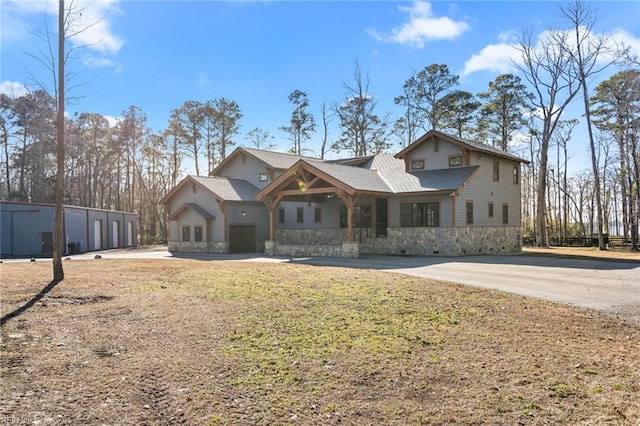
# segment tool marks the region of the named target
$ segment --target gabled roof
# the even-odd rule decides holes
[[[199,205],[195,203],[187,203],[182,206],[169,217],[169,220],[173,220],[181,215],[185,211],[190,209],[191,210],[198,214],[205,219],[212,220],[216,218]]]
[[[412,151],[421,145],[426,141],[433,138],[438,138],[454,144],[471,151],[482,152],[492,155],[528,164],[529,161],[512,154],[490,146],[458,137],[448,135],[444,133],[435,130],[431,130],[425,134],[414,142],[395,155],[396,158],[404,158]]]
[[[250,183],[243,180],[220,177],[210,177],[194,176],[190,175],[185,178],[160,201],[161,204],[165,204],[177,192],[187,184],[198,185],[204,188],[223,201],[256,201],[256,196],[259,191],[259,189]]]
[[[376,192],[389,192],[391,189],[387,183],[375,170],[347,165],[324,162],[309,161],[301,160],[307,163],[316,169],[334,178],[357,191]]]
[[[259,189],[250,183],[244,180],[235,179],[220,177],[211,177],[193,176],[194,179],[203,186],[215,194],[224,201],[256,201],[255,195],[259,192]]]
[[[216,167],[212,174],[217,175],[219,170],[220,170],[234,158],[240,155],[248,155],[263,163],[268,168],[282,170],[286,170],[295,164],[298,160],[303,159],[323,161],[317,158],[300,156],[294,154],[269,151],[243,147],[238,147]]]
[[[473,174],[479,168],[478,166],[462,167],[458,167],[436,170],[428,170],[416,172],[405,172],[405,162],[389,154],[378,154],[365,166],[375,171],[383,178],[390,188],[392,193],[409,193],[431,191],[453,191],[461,187]]]

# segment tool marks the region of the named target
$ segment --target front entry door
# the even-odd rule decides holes
[[[387,211],[387,199],[383,198],[377,198],[376,201],[376,237],[386,237],[387,235],[388,218]]]

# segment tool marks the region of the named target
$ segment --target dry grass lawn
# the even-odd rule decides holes
[[[333,425],[521,424],[526,425],[640,425],[640,328],[592,311],[501,293],[382,272],[299,265],[167,260],[101,260],[65,261],[66,279],[25,311],[2,325],[0,376],[0,424],[97,425]],[[27,303],[50,282],[51,262],[0,264],[0,299],[3,317]]]
[[[564,256],[585,257],[599,259],[626,260],[627,261],[640,261],[640,252],[630,250],[628,247],[611,247],[606,250],[600,250],[596,247],[550,247],[546,248],[528,247],[523,247],[523,254],[534,255],[547,255]]]

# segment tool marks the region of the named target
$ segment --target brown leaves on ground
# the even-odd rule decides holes
[[[25,312],[7,321],[2,328],[0,421],[64,425],[91,424],[135,425],[336,424],[364,425],[423,424],[637,424],[640,420],[640,328],[591,311],[516,296],[382,272],[299,265],[192,261],[188,260],[101,260],[65,262],[65,279]],[[51,266],[47,262],[0,265],[2,316],[24,305],[47,284]]]

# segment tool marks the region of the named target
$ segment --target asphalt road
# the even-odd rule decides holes
[[[380,270],[492,289],[555,302],[594,309],[640,325],[640,261],[619,261],[535,255],[444,257],[437,256],[429,257],[365,256],[355,259],[327,258],[301,258],[265,257],[261,255],[240,255],[186,254],[174,256],[162,247],[103,251],[72,256],[72,259],[92,259],[97,253],[104,258],[153,258],[164,259],[187,258],[215,261],[283,262]]]

